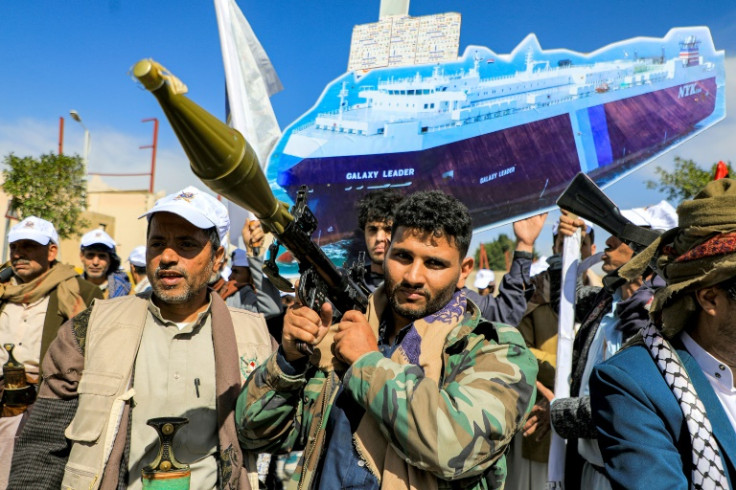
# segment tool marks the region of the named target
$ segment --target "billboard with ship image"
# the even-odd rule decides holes
[[[309,186],[309,203],[319,222],[315,237],[325,244],[352,238],[357,222],[354,203],[372,189],[394,188],[406,193],[435,188],[456,196],[469,207],[477,231],[553,208],[556,198],[577,172],[587,172],[602,188],[724,118],[724,51],[716,51],[707,27],[674,28],[662,38],[636,38],[609,45],[587,55],[563,49],[543,50],[534,34],[527,36],[509,55],[499,55],[485,47],[469,46],[456,62],[377,69],[368,73],[348,72],[328,85],[313,108],[288,127],[267,161],[266,175],[279,198],[291,203],[301,185]]]

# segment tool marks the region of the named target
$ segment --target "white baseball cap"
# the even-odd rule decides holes
[[[54,226],[51,222],[45,220],[31,215],[12,227],[8,234],[8,242],[12,243],[19,240],[32,240],[42,245],[46,245],[52,242],[57,245],[59,244],[59,238]]]
[[[622,210],[621,214],[634,224],[638,226],[649,227],[655,230],[666,231],[678,225],[678,218],[675,208],[664,200],[657,204],[645,207]]]
[[[678,226],[678,216],[675,208],[671,204],[664,200],[659,203],[648,207],[647,211],[649,215],[652,228],[664,231],[674,228]]]
[[[489,286],[489,284],[495,280],[495,275],[493,271],[486,269],[480,269],[476,274],[474,284],[475,289],[484,289]]]
[[[112,250],[115,251],[116,245],[115,241],[113,240],[111,236],[101,229],[96,229],[86,233],[82,236],[80,244],[81,248],[85,248],[94,245],[99,244],[103,245]]]
[[[193,186],[189,186],[184,189],[159,199],[151,209],[138,218],[146,216],[149,221],[152,214],[159,212],[168,212],[178,215],[197,227],[205,230],[215,226],[222,243],[230,228],[230,221],[226,206],[210,195]]]
[[[232,267],[249,267],[249,262],[247,256],[246,251],[242,249],[235,249],[232,254]]]
[[[128,259],[131,265],[138,267],[146,267],[146,247],[142,245],[135,248],[130,254]]]

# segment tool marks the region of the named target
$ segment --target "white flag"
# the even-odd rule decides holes
[[[261,167],[265,168],[269,154],[282,134],[272,108],[269,97],[283,88],[269,59],[246,19],[234,0],[214,0],[220,36],[230,113],[230,126],[241,132],[258,156]]]
[[[229,112],[228,123],[242,134],[255,151],[262,169],[266,169],[268,156],[280,137],[281,131],[268,97],[284,89],[265,51],[256,37],[250,25],[234,0],[214,0],[224,65]],[[240,230],[251,217],[251,213],[230,202],[227,202],[233,233],[230,240],[239,244]]]
[[[581,233],[578,229],[573,236],[565,237],[563,248],[562,281],[559,310],[557,360],[555,378],[555,398],[566,398],[570,396],[570,386],[568,381],[572,367],[572,350],[574,339],[575,306],[577,278],[577,272],[580,256]],[[567,443],[552,429],[551,442],[549,456],[547,490],[564,489],[565,448]]]

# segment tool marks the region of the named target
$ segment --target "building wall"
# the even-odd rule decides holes
[[[108,190],[88,193],[88,209],[114,218],[114,231],[106,230],[116,242],[119,257],[125,262],[131,251],[137,246],[145,244],[147,220],[138,218],[152,207],[157,199],[163,197],[165,193],[152,194],[147,191],[117,191]],[[99,228],[96,224],[89,229]],[[77,238],[77,250],[79,241]]]
[[[164,190],[152,195],[146,190],[121,191],[110,187],[97,176],[93,176],[88,182],[88,207],[83,217],[89,222],[89,226],[82,230],[79,237],[63,240],[60,246],[60,261],[76,266],[81,266],[79,259],[80,238],[83,233],[101,227],[116,241],[118,254],[123,262],[123,266],[128,267],[125,263],[130,253],[136,246],[145,244],[147,220],[137,218],[154,205],[155,201],[165,195]],[[3,259],[8,260],[7,230],[19,221],[4,219],[0,220],[0,232],[3,239]],[[8,206],[9,198],[0,187],[0,210],[5,214]]]

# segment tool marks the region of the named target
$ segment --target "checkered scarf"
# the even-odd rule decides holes
[[[649,311],[653,322],[642,331],[642,337],[665,380],[678,401],[686,421],[692,445],[692,486],[697,489],[714,488],[728,488],[728,483],[717,444],[705,409],[681,361],[667,339],[672,338],[686,326],[694,322],[699,309],[692,293],[700,289],[716,285],[736,276],[736,221],[733,211],[736,207],[736,180],[723,179],[709,183],[692,201],[685,201],[678,207],[679,227],[666,232],[619,271],[621,277],[629,279],[639,276],[650,264],[654,264],[659,274],[668,284],[656,292]]]
[[[713,435],[712,428],[703,404],[699,398],[687,372],[669,342],[662,336],[654,325],[651,324],[642,331],[643,339],[666,382],[677,399],[686,421],[691,442],[692,450],[692,469],[691,480],[693,489],[703,489],[728,488],[728,481],[723,466],[718,446]]]

